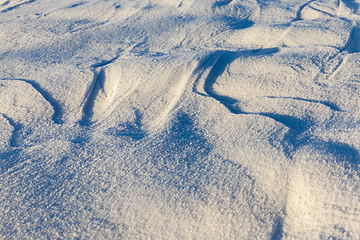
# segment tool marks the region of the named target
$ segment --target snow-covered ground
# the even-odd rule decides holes
[[[360,239],[360,0],[352,0],[61,0],[0,0],[0,239],[333,239]]]

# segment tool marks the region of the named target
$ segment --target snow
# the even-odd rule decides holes
[[[0,239],[280,239],[360,239],[360,97],[360,2],[356,0],[305,1],[301,0],[147,0],[91,0],[87,1],[17,0],[0,0]]]

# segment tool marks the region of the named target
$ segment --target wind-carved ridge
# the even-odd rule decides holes
[[[64,111],[59,101],[54,98],[52,94],[41,86],[40,84],[33,80],[23,79],[2,78],[1,80],[17,81],[21,81],[31,85],[52,107],[54,111],[52,118],[52,121],[57,124],[62,124],[64,123],[63,116],[64,115]]]
[[[13,128],[13,130],[11,134],[11,137],[9,142],[11,147],[16,147],[17,143],[17,139],[19,134],[23,127],[20,123],[17,123],[12,119],[8,116],[4,114],[0,113],[8,122]]]
[[[1,13],[5,13],[13,10],[24,5],[26,5],[34,2],[37,0],[30,0],[25,2],[12,6],[7,8],[1,11]],[[2,6],[4,6],[3,4]]]
[[[283,147],[283,151],[286,157],[292,159],[293,154],[302,146],[310,144],[316,146],[333,146],[332,149],[340,149],[333,153],[331,149],[329,152],[334,155],[337,155],[348,162],[355,162],[360,161],[358,152],[349,145],[343,143],[331,142],[325,142],[312,136],[304,136],[302,135],[314,125],[314,120],[309,116],[300,117],[278,113],[276,111],[262,112],[249,112],[242,110],[239,104],[242,101],[225,95],[220,95],[215,91],[213,86],[216,82],[217,78],[226,70],[226,67],[239,57],[245,57],[249,56],[273,54],[277,52],[278,48],[271,48],[269,49],[265,49],[249,50],[237,52],[223,51],[217,51],[210,54],[201,62],[195,72],[198,76],[194,83],[193,90],[196,93],[206,97],[210,97],[216,100],[227,108],[232,114],[250,114],[262,116],[269,118],[278,122],[289,128],[288,132],[280,142]],[[288,99],[296,101],[301,101],[323,105],[331,111],[343,111],[336,104],[328,101],[315,100],[296,97],[286,97],[262,96],[257,98],[282,99]],[[352,153],[348,157],[345,153],[350,151]],[[345,157],[341,157],[338,153],[342,153],[346,155]]]

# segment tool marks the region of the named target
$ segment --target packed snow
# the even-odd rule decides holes
[[[298,239],[360,239],[360,0],[352,0],[61,0],[0,0],[0,239]]]

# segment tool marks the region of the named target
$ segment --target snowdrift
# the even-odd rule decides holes
[[[0,0],[0,238],[9,239],[274,239],[360,239],[360,154],[360,2],[356,0],[305,1],[301,0],[266,1],[260,0],[119,0],[61,1],[39,0]]]

